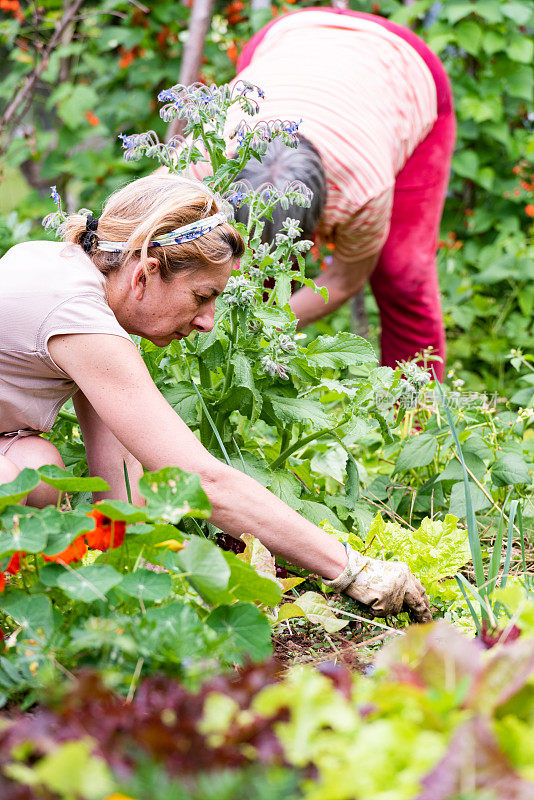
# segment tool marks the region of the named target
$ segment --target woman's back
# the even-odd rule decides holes
[[[20,429],[49,430],[61,406],[76,390],[76,384],[51,360],[47,345],[51,336],[63,333],[111,333],[128,338],[128,334],[119,325],[106,301],[104,277],[79,247],[58,242],[39,241],[19,244],[10,249],[0,261],[0,318],[2,322],[0,330],[0,433]]]

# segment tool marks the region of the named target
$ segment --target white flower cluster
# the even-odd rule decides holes
[[[255,295],[255,289],[248,279],[243,276],[231,276],[228,281],[223,297],[228,305],[237,307],[246,308],[253,304]]]

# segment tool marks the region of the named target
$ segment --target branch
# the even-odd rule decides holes
[[[214,0],[194,0],[188,28],[188,36],[184,48],[179,80],[181,84],[188,85],[198,80],[202,56],[206,37],[210,24]],[[169,126],[167,138],[182,134],[185,126],[184,120],[174,118]]]
[[[50,40],[43,52],[39,63],[28,76],[25,83],[16,94],[5,110],[0,121],[0,131],[5,130],[14,117],[22,104],[26,105],[30,101],[35,88],[36,83],[42,73],[48,65],[51,54],[61,41],[64,32],[74,19],[85,0],[74,0],[58,23]],[[12,134],[2,149],[5,151],[11,140]]]

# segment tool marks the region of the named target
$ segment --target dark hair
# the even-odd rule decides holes
[[[266,241],[272,241],[281,228],[287,216],[297,220],[302,230],[302,238],[311,239],[314,233],[326,202],[327,186],[325,173],[320,154],[314,145],[301,134],[297,134],[300,144],[296,149],[286,146],[280,138],[270,142],[260,164],[255,158],[249,162],[235,180],[245,179],[256,189],[263,184],[270,183],[281,190],[287,182],[300,181],[312,191],[313,195],[311,206],[307,208],[291,204],[288,209],[284,209],[278,204],[272,213],[272,221],[266,219],[262,237]],[[246,223],[248,216],[248,206],[244,204],[235,213],[237,221]]]

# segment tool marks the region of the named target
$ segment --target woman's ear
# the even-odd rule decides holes
[[[131,281],[130,285],[136,300],[142,300],[148,285],[150,278],[156,274],[159,274],[159,262],[154,258],[149,258],[143,262],[139,259],[134,266],[131,275]]]

